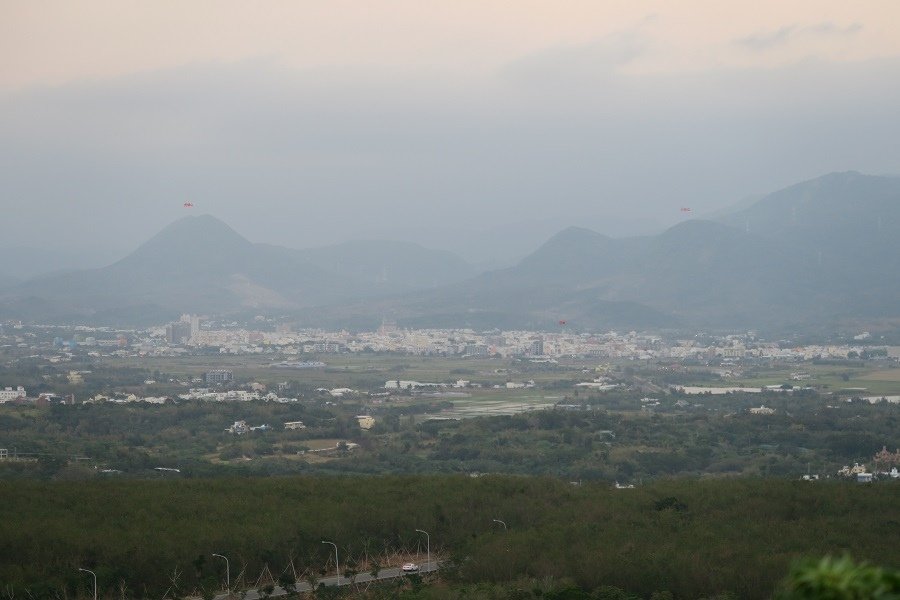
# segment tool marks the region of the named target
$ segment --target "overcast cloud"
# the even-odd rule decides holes
[[[796,24],[783,26],[776,30],[756,33],[737,40],[738,44],[755,51],[763,51],[786,45],[792,41],[807,36],[849,36],[854,35],[862,31],[863,27],[860,23],[853,23],[844,27],[839,26],[832,22],[827,21],[804,27]]]
[[[92,261],[112,260],[186,212],[181,203],[192,200],[195,212],[217,215],[252,240],[300,247],[361,238],[403,239],[457,251],[470,260],[506,259],[533,249],[558,228],[578,224],[616,235],[648,232],[678,221],[680,206],[692,206],[696,214],[719,209],[742,198],[836,170],[898,173],[900,128],[900,59],[892,55],[845,61],[810,54],[775,65],[710,64],[693,70],[646,69],[666,47],[656,35],[664,18],[650,14],[604,34],[535,49],[482,70],[439,65],[292,66],[271,56],[200,62],[117,75],[11,87],[0,94],[0,189],[6,224],[3,245],[69,246],[74,256],[93,247]],[[807,25],[790,24],[732,39],[755,52],[803,38],[860,38],[866,28],[857,22],[809,21]],[[722,53],[736,42],[721,42]]]

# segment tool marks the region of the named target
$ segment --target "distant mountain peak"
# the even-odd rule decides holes
[[[570,226],[560,231],[548,239],[532,256],[552,251],[556,251],[573,248],[581,249],[585,245],[607,244],[612,239],[605,235],[584,227]]]
[[[164,228],[147,242],[152,242],[154,239],[191,236],[204,236],[208,238],[217,238],[250,243],[225,222],[209,214],[193,216],[187,216],[173,222]]]
[[[588,228],[577,226],[570,226],[563,229],[553,236],[548,241],[563,239],[607,239],[609,237]]]
[[[141,262],[157,261],[161,263],[175,265],[194,261],[199,254],[215,258],[214,262],[233,260],[236,256],[250,251],[253,245],[223,221],[211,215],[204,215],[184,217],[168,225],[117,264],[126,265]]]
[[[854,170],[829,173],[768,194],[750,206],[725,216],[722,221],[738,226],[742,221],[764,227],[768,230],[780,231],[785,225],[823,218],[826,214],[831,218],[841,215],[845,218],[856,217],[855,213],[861,209],[893,212],[900,204],[900,177],[867,175]]]
[[[891,177],[865,174],[854,170],[832,172],[804,181],[800,182],[778,191],[774,192],[768,196],[776,196],[789,194],[798,190],[807,190],[814,193],[824,191],[830,193],[844,193],[848,187],[860,187],[867,190],[887,186],[895,186],[900,180],[896,177]]]
[[[183,217],[171,223],[155,235],[153,239],[162,236],[192,234],[223,235],[245,239],[226,223],[214,216],[209,214],[203,214],[201,215],[192,215]]]
[[[855,170],[848,170],[846,171],[836,171],[828,173],[815,179],[855,179],[869,176]]]
[[[564,277],[571,273],[590,269],[592,264],[608,259],[615,244],[613,239],[590,229],[572,226],[562,230],[553,236],[535,251],[520,261],[519,267],[536,270],[551,278]]]

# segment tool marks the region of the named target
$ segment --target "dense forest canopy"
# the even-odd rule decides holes
[[[95,569],[104,595],[124,587],[130,596],[158,597],[172,586],[172,574],[178,573],[178,594],[198,593],[221,586],[223,566],[209,559],[213,551],[231,556],[233,576],[252,586],[266,568],[276,577],[292,567],[300,576],[317,578],[333,570],[329,550],[320,540],[334,540],[339,546],[342,567],[362,572],[426,552],[419,528],[430,532],[431,551],[443,561],[448,578],[463,584],[510,581],[520,578],[568,578],[586,590],[610,584],[646,597],[657,591],[671,591],[676,597],[695,598],[729,590],[742,598],[768,598],[795,557],[844,552],[885,565],[900,566],[900,552],[895,542],[900,532],[895,483],[867,486],[838,482],[794,482],[770,479],[672,480],[626,489],[533,477],[386,476],[374,478],[301,477],[164,481],[0,482],[6,518],[0,521],[0,579],[18,596],[29,590],[33,597],[59,597],[87,591],[79,567]],[[506,532],[492,520],[501,519],[509,526]]]

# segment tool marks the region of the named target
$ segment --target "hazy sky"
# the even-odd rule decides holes
[[[628,234],[676,222],[682,205],[700,213],[833,170],[900,173],[900,1],[645,2],[411,1],[166,2],[6,0],[0,4],[0,201],[5,219],[3,245],[68,246],[71,257],[95,248],[94,260],[113,259],[186,212],[181,203],[191,200],[197,213],[213,213],[253,240],[305,247],[360,237],[412,240],[461,252],[469,259],[512,256],[533,248],[556,229],[575,223],[613,234]]]

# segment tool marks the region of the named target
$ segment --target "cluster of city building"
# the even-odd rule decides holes
[[[263,393],[256,390],[236,390],[218,391],[207,388],[190,388],[187,393],[179,394],[178,397],[183,400],[199,400],[211,402],[235,402],[262,401],[282,403],[290,403],[299,402],[298,398],[283,397],[273,392]]]
[[[164,326],[141,330],[118,331],[105,328],[76,327],[71,339],[49,333],[39,336],[32,332],[3,336],[6,344],[40,352],[49,362],[65,362],[77,351],[85,351],[91,356],[138,356],[155,355],[174,356],[213,350],[223,354],[274,354],[283,358],[277,365],[287,368],[316,368],[324,364],[306,357],[340,353],[387,352],[420,355],[479,357],[499,356],[504,357],[522,356],[550,360],[569,356],[608,359],[648,360],[653,359],[734,361],[744,359],[806,360],[875,357],[897,360],[900,356],[897,348],[872,345],[869,334],[858,334],[851,343],[833,344],[795,345],[759,339],[754,333],[683,338],[668,338],[649,333],[629,332],[581,333],[561,327],[559,331],[541,332],[523,330],[421,329],[400,328],[388,321],[375,331],[328,331],[320,329],[296,329],[284,324],[270,325],[255,329],[233,323],[218,325],[213,321],[203,321],[197,315],[185,315],[178,321]],[[56,330],[47,325],[48,332]]]
[[[269,331],[240,328],[204,328],[198,316],[184,315],[181,320],[165,327],[165,347],[157,346],[150,351],[164,351],[182,347],[216,348],[222,353],[255,353],[276,352],[286,355],[373,352],[392,352],[416,355],[451,355],[476,357],[499,356],[565,357],[575,356],[643,360],[658,358],[685,359],[739,359],[746,358],[798,360],[823,359],[846,359],[874,349],[867,341],[870,337],[866,332],[854,337],[855,344],[788,346],[776,341],[761,341],[752,333],[688,339],[666,340],[657,335],[634,332],[578,333],[561,327],[560,331],[542,332],[518,330],[481,332],[470,329],[406,329],[386,320],[378,330],[369,332],[329,331],[318,329],[298,329],[282,324]]]

